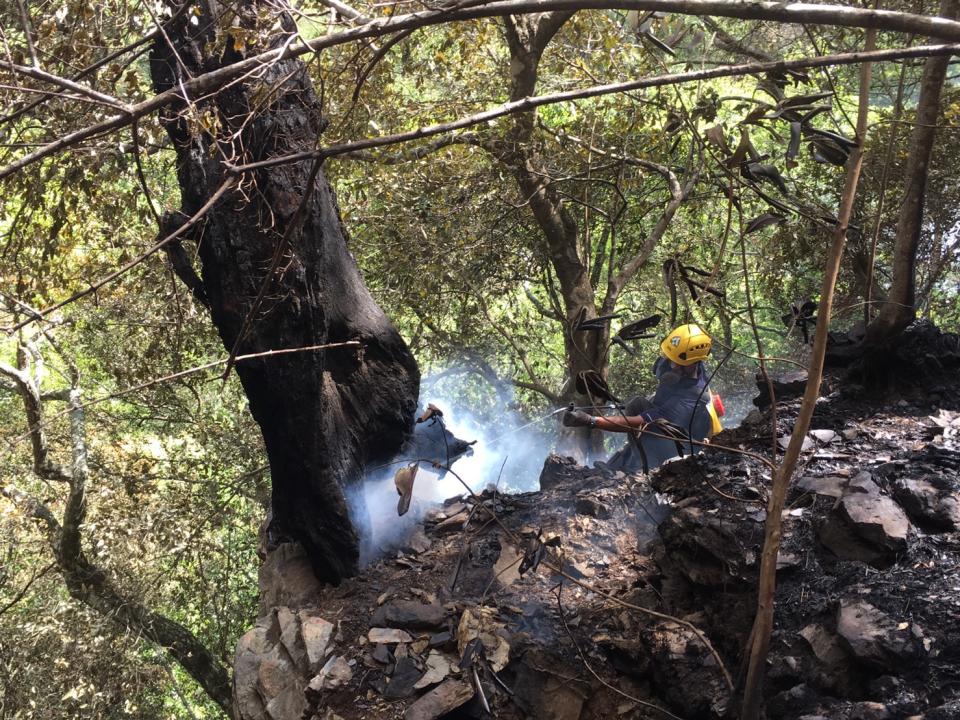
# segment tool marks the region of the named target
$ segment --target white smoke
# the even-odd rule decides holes
[[[402,549],[415,549],[427,540],[417,538],[425,514],[448,499],[461,497],[469,492],[463,483],[478,493],[489,487],[496,487],[498,492],[515,493],[539,490],[539,478],[545,458],[556,444],[560,413],[544,409],[525,416],[516,411],[512,396],[485,399],[473,389],[455,379],[423,388],[421,404],[432,403],[442,411],[444,425],[455,437],[465,441],[476,441],[469,453],[454,461],[450,472],[445,473],[426,462],[419,463],[409,510],[403,517],[397,515],[398,495],[394,482],[395,472],[418,458],[399,456],[393,464],[369,469],[365,480],[346,492],[352,519],[361,536],[361,563],[365,565],[386,553]],[[735,427],[749,408],[749,400],[724,393],[728,414],[723,421],[724,428]],[[623,445],[624,436],[611,433],[606,445],[612,453]]]
[[[417,546],[415,537],[426,512],[446,500],[468,494],[467,487],[478,493],[489,487],[496,487],[498,492],[511,493],[539,490],[539,477],[544,461],[556,441],[557,415],[546,410],[527,418],[502,403],[485,411],[486,421],[453,393],[447,395],[427,390],[423,393],[422,402],[430,402],[442,410],[444,426],[459,440],[476,441],[469,452],[453,462],[450,472],[445,473],[425,462],[419,463],[409,511],[403,516],[396,514],[399,496],[394,483],[395,472],[417,458],[398,457],[395,463],[370,470],[364,481],[348,491],[347,498],[353,520],[361,536],[361,563],[366,564],[387,552]]]

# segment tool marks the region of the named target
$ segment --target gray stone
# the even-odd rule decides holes
[[[411,643],[413,639],[406,631],[398,629],[386,628],[371,628],[368,633],[368,640],[373,643],[393,644],[400,643]]]
[[[841,645],[838,637],[819,624],[811,624],[801,630],[800,634],[807,642],[816,657],[828,674],[837,673],[848,664],[848,654]]]
[[[352,678],[353,672],[346,659],[341,656],[331,656],[317,675],[312,678],[308,687],[315,692],[335,690],[345,686]]]
[[[267,638],[269,618],[261,618],[261,622],[241,636],[237,644],[233,667],[234,671],[233,701],[236,717],[242,720],[263,720],[267,717],[265,704],[257,689],[258,672],[262,656],[268,652],[272,645]]]
[[[863,471],[856,474],[853,478],[848,481],[848,492],[854,493],[871,494],[879,494],[880,490],[876,483],[872,480],[872,476],[869,472]]]
[[[378,643],[372,653],[372,658],[378,662],[385,665],[391,663],[393,660],[388,647],[386,644]]]
[[[814,448],[816,443],[808,436],[804,436],[801,446],[801,451],[805,452]],[[785,451],[789,445],[792,437],[791,435],[787,435],[778,439],[779,446]]]
[[[821,525],[819,531],[820,542],[840,559],[862,561],[881,568],[891,565],[898,555],[906,551],[910,523],[903,511],[892,499],[882,494],[874,482],[862,474],[851,480],[846,492]]]
[[[370,625],[376,627],[388,627],[409,630],[437,630],[446,627],[446,612],[440,604],[435,602],[426,604],[419,601],[395,600],[380,606],[372,615]]]
[[[452,634],[448,631],[438,633],[430,636],[429,641],[429,647],[434,648],[438,648],[445,647],[452,644],[453,640]]]
[[[584,493],[576,496],[575,503],[575,511],[579,514],[601,519],[606,519],[610,517],[611,513],[609,507],[603,503],[593,495]]]
[[[548,490],[570,482],[577,482],[581,480],[583,468],[573,457],[551,454],[545,459],[539,480],[541,491]]]
[[[424,674],[410,657],[398,658],[391,675],[386,683],[382,694],[389,698],[399,699],[408,697],[415,693],[415,686]]]
[[[426,670],[424,674],[414,685],[414,689],[421,689],[440,682],[446,678],[451,672],[451,665],[444,655],[434,649],[429,654],[426,661]]]
[[[805,392],[808,376],[806,371],[800,369],[799,371],[784,373],[770,377],[776,401],[780,402],[801,396]],[[753,403],[760,408],[766,407],[770,404],[769,385],[761,372],[756,374],[756,384],[761,395],[753,399]]]
[[[420,698],[408,708],[403,716],[404,720],[433,720],[449,713],[462,705],[472,698],[474,694],[474,689],[470,683],[459,680],[449,679]]]
[[[299,612],[302,639],[306,650],[308,674],[315,674],[323,664],[326,657],[332,648],[332,642],[335,626],[326,620],[307,611]]]
[[[829,688],[843,695],[848,695],[855,690],[855,675],[851,670],[853,659],[842,640],[835,634],[820,624],[811,624],[801,630],[800,634],[809,645],[816,659],[816,686]]]
[[[954,481],[944,475],[930,475],[919,478],[902,478],[894,482],[894,495],[912,519],[918,524],[931,531],[951,532],[960,529],[960,490]]]
[[[853,655],[861,662],[875,668],[896,671],[922,658],[925,654],[917,636],[923,637],[918,628],[906,622],[898,622],[874,606],[862,600],[841,600],[837,618],[837,632]]]
[[[848,483],[848,478],[832,476],[830,477],[801,477],[797,482],[797,487],[806,492],[813,494],[830,497],[839,498],[843,495]]]
[[[308,667],[307,652],[301,634],[299,621],[296,614],[287,607],[280,607],[275,610],[280,631],[280,640],[284,647],[299,669],[306,671]]]
[[[316,599],[322,589],[322,585],[315,577],[311,563],[302,547],[297,543],[283,543],[267,553],[266,557],[259,571],[259,585],[261,592],[259,616],[268,615],[272,608],[284,606],[295,609],[315,604]]]
[[[828,444],[833,442],[838,439],[838,435],[835,431],[827,429],[814,429],[809,432],[817,441],[823,444]]]

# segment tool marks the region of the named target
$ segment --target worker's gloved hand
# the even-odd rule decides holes
[[[562,422],[565,427],[592,427],[596,424],[596,420],[592,415],[580,410],[573,410],[569,409],[563,414]]]

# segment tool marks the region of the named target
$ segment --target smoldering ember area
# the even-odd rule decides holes
[[[264,549],[259,620],[238,644],[234,694],[239,717],[251,720],[299,718],[403,718],[407,720],[481,718],[722,718],[730,715],[753,619],[770,477],[771,428],[776,424],[778,448],[785,448],[800,405],[795,374],[779,381],[775,415],[769,406],[715,437],[707,451],[670,462],[647,475],[580,465],[571,458],[551,454],[543,463],[539,491],[508,494],[492,489],[457,493],[424,509],[423,520],[358,575],[333,588],[317,582],[301,549],[291,542]],[[914,337],[945,371],[878,401],[839,368],[826,376],[783,514],[783,537],[777,561],[777,611],[766,667],[765,710],[769,718],[876,720],[899,718],[946,720],[960,717],[960,388],[956,337],[925,337]],[[437,483],[426,471],[414,483]]]

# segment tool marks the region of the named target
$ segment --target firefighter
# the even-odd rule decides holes
[[[708,408],[710,397],[706,390],[707,380],[704,362],[711,350],[711,338],[697,324],[685,324],[674,329],[661,343],[661,355],[652,368],[658,380],[658,387],[652,398],[638,397],[629,401],[622,415],[594,416],[580,410],[567,410],[563,417],[563,425],[570,427],[588,427],[610,432],[634,433],[634,437],[606,463],[608,468],[630,472],[653,469],[672,457],[693,452],[698,448],[688,440],[701,441],[718,428]]]

